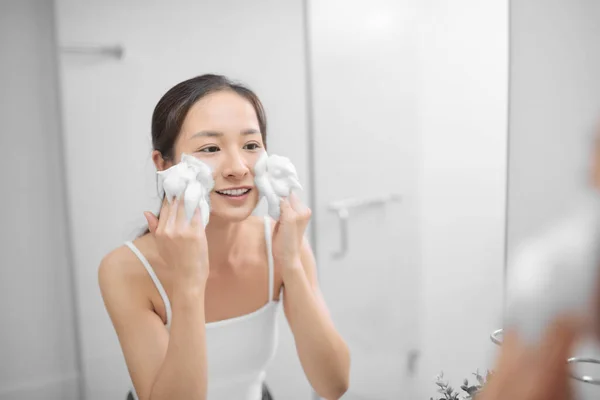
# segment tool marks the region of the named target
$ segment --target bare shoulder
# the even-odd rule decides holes
[[[102,294],[106,301],[115,296],[120,296],[123,291],[127,291],[129,296],[142,293],[142,283],[145,271],[140,266],[140,262],[136,255],[125,245],[116,248],[104,256],[98,268],[98,280]],[[142,237],[140,240],[143,245],[145,241]],[[143,246],[135,245],[140,248]]]
[[[104,304],[117,336],[134,386],[140,398],[149,398],[153,383],[165,356],[168,343],[168,333],[160,316],[154,311],[147,284],[143,284],[145,270],[134,252],[125,245],[113,250],[104,256],[98,268],[98,279]],[[147,257],[152,254],[151,240],[143,237],[134,241],[135,246]]]
[[[131,279],[134,274],[134,268],[136,259],[135,256],[130,249],[123,245],[113,250],[103,257],[99,266],[98,272],[100,284],[111,282],[114,283],[124,280]]]

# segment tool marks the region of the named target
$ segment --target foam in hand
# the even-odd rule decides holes
[[[278,220],[280,216],[280,203],[282,198],[290,196],[291,192],[295,189],[302,190],[295,167],[288,158],[282,156],[274,155],[269,156],[265,151],[260,157],[254,167],[255,175],[255,183],[259,191],[260,196],[266,198],[268,206],[268,213],[274,220]]]
[[[202,221],[205,228],[208,223],[210,214],[210,193],[214,187],[214,180],[212,174],[212,169],[206,164],[195,157],[186,154],[182,154],[181,162],[163,171],[158,171],[158,191],[161,198],[166,196],[169,203],[174,199],[179,199],[183,194],[186,217],[190,221],[197,207],[200,207]]]

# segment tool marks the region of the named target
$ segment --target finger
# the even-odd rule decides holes
[[[495,399],[499,392],[504,396],[510,390],[515,387],[514,379],[522,379],[524,369],[527,362],[526,350],[525,346],[513,329],[505,331],[500,352],[494,369],[494,373],[485,386],[484,393],[488,393],[484,397],[488,396]]]
[[[503,335],[502,345],[496,368],[500,369],[513,366],[518,363],[520,358],[524,357],[525,348],[516,331],[509,329]]]
[[[276,221],[274,226],[273,229],[272,234],[274,238],[277,234],[277,233],[279,230],[281,223],[280,224],[281,219],[280,217],[280,220]]]
[[[568,379],[569,366],[565,361],[570,357],[574,346],[580,332],[580,325],[577,319],[570,317],[560,317],[551,323],[544,337],[541,345],[539,349],[539,355],[541,364],[547,366],[544,369],[545,380],[551,381]]]
[[[290,193],[289,200],[291,208],[299,214],[302,215],[306,214],[309,209],[308,208],[301,200],[299,196],[294,192],[293,191]]]
[[[148,224],[148,228],[150,232],[154,234],[156,231],[159,222],[157,217],[152,213],[148,211],[147,210],[144,214]]]
[[[576,318],[564,316],[566,317],[560,317],[552,322],[544,336],[540,349],[546,362],[553,363],[559,360],[564,360],[569,357],[576,340],[579,335],[579,324]],[[559,363],[560,365],[564,365],[564,363]]]
[[[168,219],[170,211],[170,204],[166,198],[166,196],[163,200],[160,212],[159,213],[157,230],[163,230],[166,226]]]
[[[280,202],[280,220],[288,220],[294,217],[295,212],[292,208],[288,198],[283,198]]]
[[[536,399],[558,399],[565,400],[568,396],[570,389],[569,367],[566,361],[570,353],[576,337],[576,327],[573,319],[561,317],[553,321],[548,327],[538,345],[533,347],[533,354],[530,360],[528,374],[528,383],[523,383]]]
[[[167,220],[166,227],[172,227],[175,225],[177,214],[177,212],[179,208],[179,201],[174,199],[171,203],[170,205],[168,218]]]
[[[193,230],[198,231],[204,231],[204,224],[202,218],[202,211],[199,205],[195,210],[192,218],[190,224],[190,226]]]
[[[184,196],[182,195],[180,199],[177,202],[177,210],[175,220],[176,225],[182,227],[188,225],[187,217],[185,207],[184,200]]]

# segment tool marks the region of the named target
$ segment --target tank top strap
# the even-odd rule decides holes
[[[268,267],[269,275],[269,287],[268,291],[269,295],[269,302],[273,301],[274,289],[274,262],[272,250],[272,232],[270,219],[267,215],[264,218],[264,229],[265,239],[267,251]]]
[[[164,288],[155,272],[146,258],[141,252],[130,240],[124,243],[137,257],[143,265],[150,276],[160,295],[163,301],[165,306],[167,323],[166,324],[167,328],[170,328],[171,318],[172,313],[171,308],[170,302]]]

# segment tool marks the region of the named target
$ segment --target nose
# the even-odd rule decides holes
[[[249,168],[247,164],[243,158],[237,151],[233,153],[228,155],[227,159],[225,160],[224,165],[222,172],[222,176],[226,178],[241,179],[245,177],[249,172]]]

